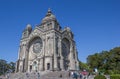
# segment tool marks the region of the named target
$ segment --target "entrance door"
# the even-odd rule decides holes
[[[50,70],[50,63],[47,63],[47,70]]]
[[[30,73],[32,69],[32,65],[30,65]]]
[[[37,72],[38,67],[37,66],[37,62],[35,61],[33,65],[35,71]]]

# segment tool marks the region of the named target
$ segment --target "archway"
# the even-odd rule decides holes
[[[36,71],[38,71],[38,66],[36,61],[34,61],[33,65],[34,71],[38,72]]]

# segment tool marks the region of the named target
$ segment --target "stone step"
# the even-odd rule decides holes
[[[70,75],[69,77],[69,72],[67,71],[58,71],[50,72],[52,71],[49,71],[45,72],[39,72],[40,74],[40,78],[38,78],[38,72],[26,73],[15,73],[9,74],[9,78],[7,78],[3,76],[0,77],[0,79],[73,79]],[[94,76],[91,75],[89,78],[86,79],[94,79]],[[61,77],[61,75],[62,75],[62,76]],[[78,79],[79,79],[79,78],[78,77]],[[108,79],[109,79],[109,78],[108,77]]]

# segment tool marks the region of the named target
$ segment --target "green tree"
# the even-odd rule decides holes
[[[7,66],[7,61],[0,59],[0,75],[5,74],[5,73],[8,69],[7,70],[8,64]]]
[[[79,64],[80,70],[85,70],[83,69],[88,70],[89,70],[89,65],[88,67],[87,63],[84,63],[80,61]]]
[[[87,58],[87,63],[90,67],[90,68],[94,69],[92,68],[97,68],[101,71],[113,73],[119,73],[120,75],[120,47],[115,47],[117,48],[114,48],[109,51],[103,51],[99,53],[96,53],[92,55],[89,55]]]
[[[7,63],[7,61],[2,59],[0,59],[0,75],[3,75],[9,72],[11,72],[11,73],[15,71],[15,63],[13,62]]]
[[[7,65],[9,65],[9,69],[11,72],[15,72],[15,63],[13,62],[11,62]]]

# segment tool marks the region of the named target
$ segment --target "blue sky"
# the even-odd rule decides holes
[[[69,26],[73,32],[74,34],[74,38],[76,42],[78,53],[79,60],[83,61],[81,62],[86,62],[86,60],[87,56],[93,54],[97,52],[101,52],[103,50],[109,50],[115,47],[120,46],[120,0],[0,0],[0,59],[4,59],[10,62],[11,61],[16,61],[17,59],[19,45],[22,33],[27,24],[31,24],[33,28],[34,28],[36,24],[40,24],[42,19],[46,14],[48,8],[51,8],[62,28],[66,27],[64,26]]]

